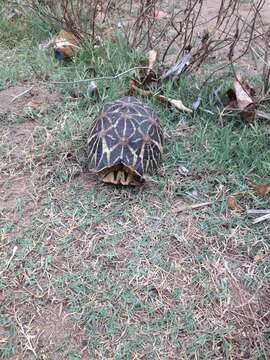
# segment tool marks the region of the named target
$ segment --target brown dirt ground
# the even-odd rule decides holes
[[[11,116],[14,120],[18,117],[28,117],[29,111],[35,111],[35,114],[43,115],[47,113],[49,109],[57,105],[63,98],[59,93],[51,93],[47,90],[29,85],[17,85],[0,91],[0,117],[3,122],[1,125],[1,144],[10,150],[6,154],[9,162],[15,163],[16,174],[11,174],[8,167],[7,169],[4,163],[0,163],[0,191],[1,207],[3,207],[11,212],[15,209],[17,199],[24,196],[28,192],[30,184],[30,176],[21,169],[23,167],[20,163],[24,156],[30,152],[33,142],[33,134],[37,125],[36,121],[25,121],[21,123],[9,122]]]
[[[200,35],[205,31],[215,28],[216,18],[221,1],[204,0],[202,10],[194,32],[195,35]],[[240,58],[237,62],[242,68],[248,70],[250,75],[256,75],[261,72],[264,64],[262,59],[256,59],[248,54]],[[209,60],[213,67],[222,65],[220,59],[225,58],[227,61],[228,50],[225,49],[211,55],[210,54]],[[261,18],[266,30],[270,24],[270,1],[266,0],[262,11],[261,12]],[[241,1],[239,11],[240,16],[244,19],[249,19],[250,15],[250,8],[251,2],[247,0],[248,1]],[[175,42],[170,49],[166,58],[166,64],[171,65],[176,59],[179,49],[177,42]],[[235,58],[241,54],[245,45],[245,41],[237,43],[234,53]],[[167,33],[168,40],[176,34],[172,30],[172,34]],[[181,8],[182,2],[174,5],[176,9]],[[165,46],[161,46],[163,50],[167,47],[166,41]],[[168,3],[168,7],[172,6],[170,0]],[[161,27],[164,20],[160,20]],[[228,29],[232,32],[232,27]],[[214,38],[218,39],[217,34]],[[266,45],[262,44],[260,45],[263,47]]]
[[[63,98],[60,94],[56,93],[51,93],[44,89],[30,85],[21,85],[10,87],[4,90],[0,91],[0,115],[2,119],[6,114],[13,114],[19,116],[26,115],[27,111],[31,110],[35,110],[42,114],[46,113],[50,108],[58,104]]]

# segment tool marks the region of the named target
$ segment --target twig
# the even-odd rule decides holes
[[[26,341],[26,348],[33,353],[36,358],[37,354],[33,345],[32,346],[32,341],[31,341],[34,336],[30,335],[27,330],[26,331],[21,321],[17,316],[17,314],[15,314],[14,317],[16,322],[20,329],[21,334],[22,334]]]
[[[270,118],[270,114],[262,111],[257,111],[256,114],[258,118],[268,120],[269,122]]]
[[[11,262],[15,255],[18,248],[19,247],[15,245],[13,249],[12,255],[10,257],[6,265],[7,269],[8,268]]]
[[[11,103],[13,103],[15,100],[24,95],[33,89],[33,85],[32,87],[15,96],[10,102]]]
[[[10,264],[14,257],[18,249],[18,246],[15,245],[13,249],[12,254],[7,262],[5,267],[4,268],[0,273],[1,276],[7,269],[8,269]]]
[[[255,224],[269,219],[270,221],[270,211],[269,213],[262,216],[252,221],[253,224]]]
[[[76,83],[87,82],[103,80],[115,80],[128,73],[135,70],[144,69],[149,69],[149,67],[145,67],[135,67],[127,70],[121,73],[114,76],[106,76],[94,78],[89,79],[85,79],[69,81],[54,81],[50,83],[54,84],[71,84]]]
[[[173,212],[177,213],[185,211],[185,210],[196,209],[203,207],[209,206],[209,205],[213,204],[213,201],[208,202],[194,204],[191,204],[183,206],[182,206],[178,208],[173,209]]]
[[[266,214],[270,213],[270,209],[249,209],[248,211],[247,209],[247,214]]]

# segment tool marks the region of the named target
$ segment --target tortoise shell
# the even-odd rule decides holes
[[[143,181],[143,175],[153,173],[160,163],[163,150],[163,131],[159,120],[152,109],[134,97],[123,97],[115,101],[105,104],[90,130],[88,140],[88,152],[89,168],[95,169],[104,182],[126,185],[137,185]]]

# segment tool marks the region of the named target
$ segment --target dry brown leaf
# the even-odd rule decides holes
[[[179,110],[180,110],[191,113],[193,112],[193,110],[185,106],[181,100],[179,100],[167,98],[165,96],[161,95],[157,95],[156,97],[161,103],[174,106],[176,108]]]
[[[193,111],[193,110],[187,107],[183,104],[181,100],[169,99],[168,99],[173,106],[180,110],[182,110],[186,112],[192,113]]]
[[[80,49],[79,44],[79,39],[73,34],[64,30],[60,30],[59,34],[58,35],[55,39],[53,47],[55,51],[62,54],[63,58],[66,59],[70,58]]]
[[[241,81],[240,75],[238,75],[237,78],[234,83],[234,88],[238,106],[240,110],[244,110],[253,103],[253,101],[248,92]]]
[[[59,33],[57,37],[55,38],[55,42],[68,41],[74,45],[77,45],[79,43],[79,39],[73,34],[74,33],[68,32],[62,29]]]
[[[164,97],[166,96],[160,95],[154,95],[151,91],[142,89],[137,86],[135,81],[133,80],[131,80],[130,84],[129,95],[133,95],[138,94],[142,96],[152,96],[158,100],[163,104],[169,105],[173,106],[179,110],[180,110],[191,113],[193,112],[193,110],[188,108],[183,104],[181,100],[171,99]]]
[[[32,100],[27,104],[29,107],[37,109],[40,108],[41,104],[42,106],[42,102],[39,100],[34,99]]]
[[[236,98],[237,104],[237,106],[241,113],[241,116],[247,119],[248,118],[254,118],[255,116],[255,104],[251,96],[252,89],[248,84],[244,84],[241,80],[240,74],[237,74],[237,78],[234,83],[234,90]]]
[[[250,180],[247,180],[247,184],[258,193],[261,195],[268,195],[266,194],[270,193],[270,184],[258,184]]]
[[[157,60],[157,51],[153,49],[149,51],[148,58],[148,63],[149,69],[153,69],[153,67],[155,64]]]
[[[230,210],[239,210],[243,209],[238,205],[236,198],[233,196],[228,196],[227,199],[227,205]]]

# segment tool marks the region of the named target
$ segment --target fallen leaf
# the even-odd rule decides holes
[[[237,102],[238,105],[240,110],[244,110],[248,107],[253,104],[253,101],[247,92],[242,85],[237,79],[234,84],[234,86]]]
[[[180,110],[191,113],[193,112],[193,110],[185,106],[181,100],[179,100],[167,98],[162,95],[157,95],[156,98],[162,103],[168,104],[173,106],[179,110]]]
[[[266,194],[270,193],[270,184],[258,184],[248,179],[247,182],[248,185],[257,192],[261,195],[268,195]]]
[[[61,30],[56,38],[55,38],[53,47],[55,52],[55,55],[56,59],[68,59],[70,58],[80,49],[79,44],[79,39],[73,34],[64,30]]]
[[[171,99],[166,97],[162,95],[155,95],[149,90],[144,90],[137,86],[136,81],[132,80],[131,79],[129,91],[129,95],[134,96],[132,95],[138,94],[142,96],[152,96],[158,100],[163,104],[173,106],[179,110],[180,110],[191,113],[194,111],[190,109],[183,104],[181,100]]]
[[[157,51],[153,49],[149,51],[148,56],[148,63],[149,69],[153,69],[153,67],[155,64],[157,60]]]
[[[42,102],[39,100],[34,99],[32,100],[27,104],[29,107],[37,109],[40,108],[41,104],[42,106]]]
[[[254,119],[255,115],[255,104],[251,96],[252,96],[253,92],[251,91],[251,87],[246,83],[242,82],[239,72],[236,76],[237,78],[234,83],[234,91],[236,99],[237,107],[239,109],[240,113],[241,116],[246,119]]]
[[[187,107],[183,104],[181,100],[169,99],[168,99],[171,104],[178,109],[181,110],[191,113],[193,112],[193,110]]]
[[[235,197],[233,196],[228,196],[227,201],[227,205],[230,210],[240,210],[241,208],[238,204]]]

